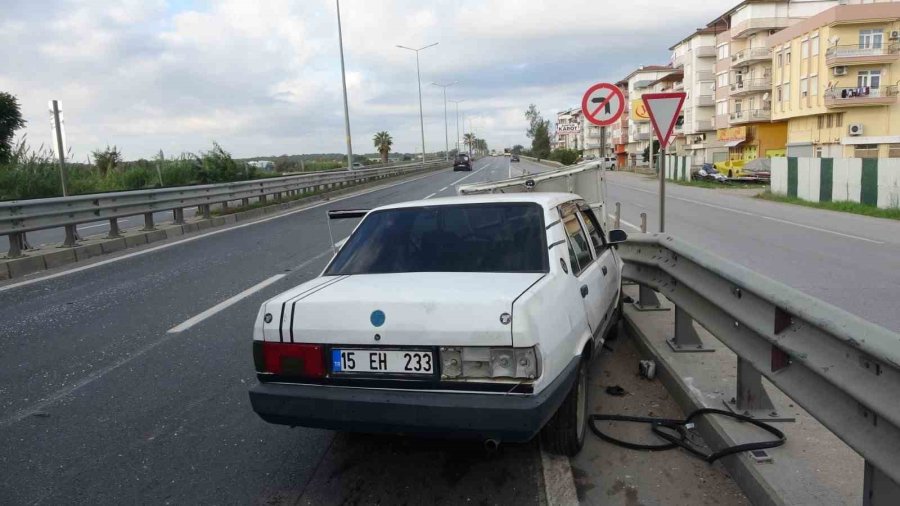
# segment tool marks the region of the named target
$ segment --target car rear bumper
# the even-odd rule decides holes
[[[263,420],[275,424],[320,428],[344,431],[391,433],[450,438],[475,439],[492,439],[509,442],[522,442],[530,440],[554,414],[574,384],[579,358],[575,358],[563,372],[548,387],[533,395],[513,395],[461,392],[444,392],[376,389],[299,384],[259,383],[249,391],[252,408]]]

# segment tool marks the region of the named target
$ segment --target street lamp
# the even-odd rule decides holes
[[[435,86],[441,87],[443,91],[444,107],[445,131],[445,160],[449,160],[449,152],[448,133],[447,110],[446,88],[458,83],[458,81],[454,81],[450,83],[443,84],[432,82],[431,84]]]
[[[459,104],[466,101],[464,100],[453,100],[449,101],[456,105],[456,143],[457,155],[460,151],[460,145],[459,147],[460,142],[459,121]]]
[[[425,148],[424,125],[422,104],[421,85],[419,58],[419,52],[423,50],[437,45],[438,42],[418,48],[411,48],[401,45],[397,45],[396,47],[412,51],[416,53],[417,74],[418,90],[420,113],[420,124],[422,148],[422,164],[424,169],[425,161]]]
[[[352,158],[352,148],[350,128],[346,79],[344,61],[341,24],[340,17],[340,9],[339,0],[336,0],[340,55],[343,91],[343,99],[345,122],[345,132],[347,151],[347,170],[352,170],[353,165]]]

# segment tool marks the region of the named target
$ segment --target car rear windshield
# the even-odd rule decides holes
[[[499,204],[469,204],[391,209],[370,213],[348,240],[326,271],[324,275],[340,275],[413,272],[548,272],[548,265],[542,207],[532,203],[503,203]]]

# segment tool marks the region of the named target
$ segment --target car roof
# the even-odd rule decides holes
[[[379,210],[429,206],[446,206],[466,204],[495,203],[536,203],[547,209],[555,207],[565,202],[576,200],[583,200],[580,196],[570,193],[544,192],[521,192],[519,193],[486,194],[446,197],[405,202],[387,205],[372,210]]]

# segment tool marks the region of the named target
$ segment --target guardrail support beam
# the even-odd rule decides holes
[[[62,247],[72,247],[76,246],[78,241],[81,239],[77,231],[76,225],[65,225],[65,238]]]
[[[242,198],[242,206],[249,206],[250,204],[249,198]]]
[[[211,211],[210,206],[209,204],[204,204],[200,206],[200,210],[201,214],[204,219],[210,219],[211,215]]]
[[[864,483],[863,506],[883,506],[894,505],[900,496],[900,486],[868,461],[865,461],[864,476]]]
[[[149,213],[144,213],[144,227],[141,231],[151,231],[155,230],[154,217],[152,212],[147,212]]]
[[[112,239],[121,237],[120,230],[118,224],[117,218],[109,218],[109,231],[107,235],[107,239]]]
[[[694,321],[686,311],[677,306],[675,307],[675,330],[674,337],[667,339],[667,343],[671,349],[675,352],[683,353],[688,352],[712,352],[716,350],[709,346],[704,345],[694,327]]]
[[[184,208],[177,208],[173,210],[173,220],[175,224],[182,225],[185,223],[184,216]]]
[[[30,245],[28,244],[25,232],[16,232],[8,235],[9,243],[9,249],[7,254],[7,258],[19,258],[23,256],[22,250],[30,249]]]
[[[773,422],[795,422],[794,418],[780,414],[762,384],[762,376],[749,361],[738,357],[737,362],[737,373],[736,396],[724,405],[733,412],[751,417],[755,419]]]

